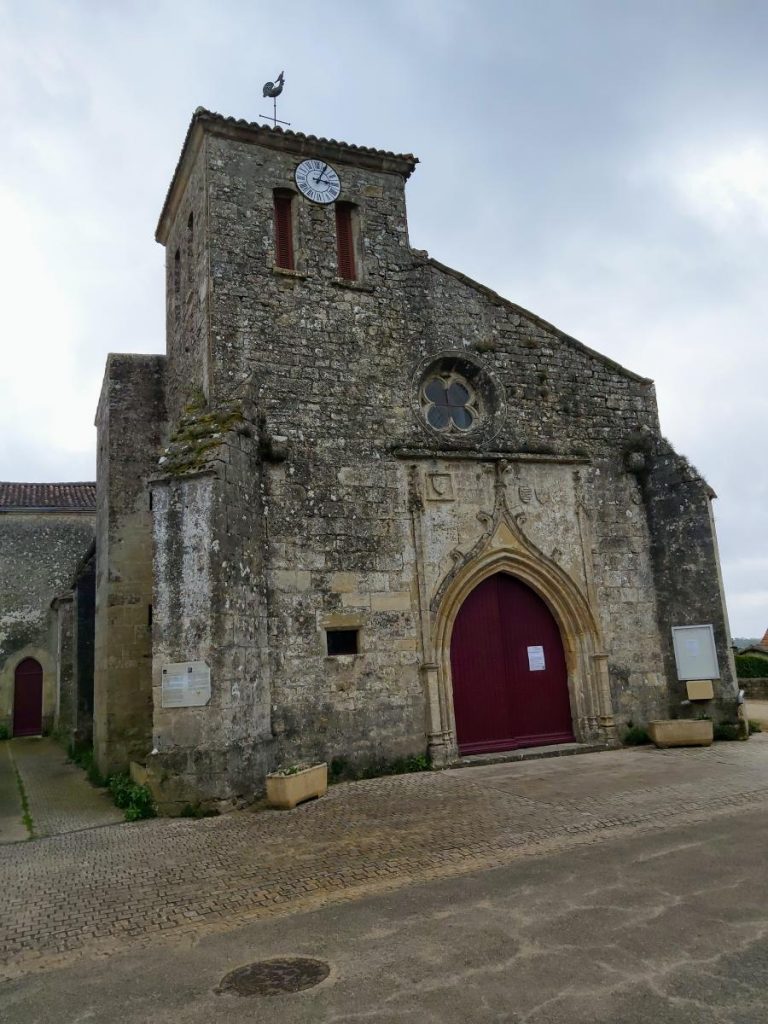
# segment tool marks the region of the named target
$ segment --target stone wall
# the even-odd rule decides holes
[[[238,429],[230,432],[207,466],[194,473],[156,477],[152,483],[155,551],[154,701],[153,753],[146,761],[160,806],[170,810],[196,800],[209,801],[258,791],[265,772],[273,766],[271,720],[270,668],[267,656],[267,602],[263,562],[264,538],[262,530],[259,459],[251,425],[243,418]],[[162,694],[163,669],[169,664],[201,660],[211,668],[212,696],[207,707],[163,708]]]
[[[81,565],[76,577],[73,593],[74,657],[73,673],[74,677],[75,701],[72,739],[79,744],[91,744],[93,739],[94,691],[95,596],[95,575],[96,565],[95,550],[92,550]]]
[[[764,701],[768,700],[768,678],[750,677],[752,678],[738,678],[738,686],[743,689],[747,700],[755,700]]]
[[[644,466],[639,471],[644,493],[646,513],[650,530],[660,634],[669,694],[669,716],[680,717],[695,713],[693,707],[683,703],[687,698],[684,683],[678,681],[671,639],[672,626],[713,624],[720,678],[714,681],[715,699],[707,708],[714,720],[735,720],[738,688],[724,597],[711,504],[714,493],[695,470],[665,442],[660,440],[646,453]]]
[[[74,631],[73,594],[69,592],[54,599],[51,606],[52,618],[53,641],[56,654],[56,694],[53,730],[63,740],[69,742],[75,726],[77,701],[75,689],[74,656]]]
[[[344,198],[357,206],[361,263],[358,282],[337,279],[333,208],[294,200],[297,266],[291,273],[274,267],[273,190],[292,187],[292,170],[311,142],[254,144],[254,136],[219,119],[213,130],[187,152],[161,228],[169,253],[182,252],[191,214],[195,227],[184,318],[169,315],[168,381],[173,444],[163,460],[171,475],[155,484],[156,604],[164,610],[155,630],[155,745],[160,752],[157,776],[183,774],[181,790],[209,799],[259,791],[263,768],[298,758],[341,757],[363,764],[423,752],[428,742],[452,756],[447,611],[452,583],[492,546],[509,563],[542,565],[542,595],[558,612],[568,651],[576,736],[612,742],[618,726],[669,714],[669,685],[675,682],[669,626],[685,615],[714,623],[719,645],[727,634],[708,501],[695,483],[678,515],[675,468],[664,464],[653,386],[526,311],[408,246],[403,163],[318,147],[340,172]],[[443,435],[427,425],[420,403],[428,373],[457,371],[471,382],[483,411],[480,428],[465,437]],[[161,664],[204,658],[212,668],[212,698],[208,708],[159,710]],[[358,628],[360,653],[329,657],[325,643],[328,628]],[[735,711],[725,676],[716,713]],[[242,431],[228,418],[238,403],[252,432]],[[224,424],[201,445],[206,419]],[[210,402],[198,408],[201,389]]]
[[[210,325],[209,320],[209,297],[217,283],[209,268],[210,252],[205,242],[208,234],[207,173],[207,139],[203,139],[201,151],[185,174],[182,205],[175,219],[172,233],[166,244],[166,331],[168,363],[173,372],[168,373],[166,402],[171,422],[177,423],[190,399],[209,396]]]
[[[48,510],[41,512],[0,512],[0,723],[10,728],[12,719],[13,675],[17,663],[28,655],[40,659],[44,669],[44,727],[51,728],[54,718],[56,695],[56,639],[50,627],[50,605],[52,598],[68,587],[78,562],[93,538],[94,518],[92,514]]]
[[[127,768],[130,759],[143,758],[150,748],[152,712],[151,670],[152,538],[150,496],[146,483],[164,439],[165,417],[164,390],[164,356],[111,355],[108,359],[97,415],[97,510],[93,736],[96,761],[103,776]]]

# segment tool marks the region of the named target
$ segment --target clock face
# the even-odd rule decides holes
[[[338,174],[329,164],[321,160],[312,158],[302,161],[296,168],[294,176],[297,187],[311,201],[322,204],[333,203],[341,193],[341,186]]]

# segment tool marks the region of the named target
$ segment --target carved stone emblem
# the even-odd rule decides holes
[[[431,473],[427,475],[427,500],[436,501],[450,501],[454,500],[453,477],[448,473]]]
[[[519,486],[519,497],[521,502],[528,505],[533,499],[533,488],[529,485],[523,484]]]

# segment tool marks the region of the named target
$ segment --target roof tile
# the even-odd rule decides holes
[[[4,482],[0,481],[0,511],[32,510],[96,511],[96,482],[64,482],[48,483]]]

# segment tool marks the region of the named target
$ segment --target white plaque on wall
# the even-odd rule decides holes
[[[543,646],[529,646],[527,650],[529,669],[531,671],[540,671],[545,670],[545,658]]]
[[[698,680],[711,680],[720,678],[712,625],[672,627],[673,644],[679,681]]]
[[[161,702],[162,708],[204,706],[209,702],[211,694],[210,669],[205,662],[186,662],[165,665],[162,670]]]

